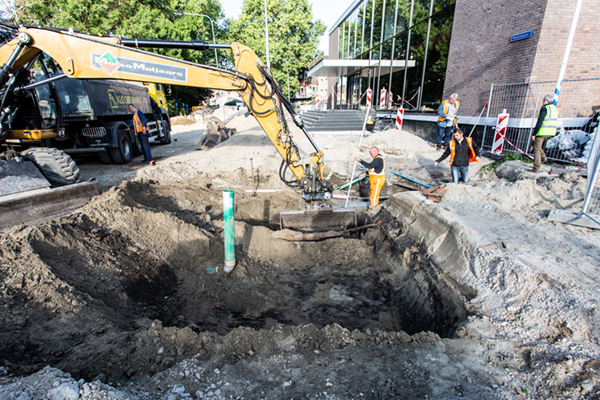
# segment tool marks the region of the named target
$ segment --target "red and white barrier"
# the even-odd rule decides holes
[[[399,108],[397,112],[396,120],[396,124],[395,125],[397,130],[401,130],[402,128],[403,118],[404,114],[404,110],[403,108]]]
[[[380,108],[382,109],[386,109],[387,90],[386,88],[382,88],[380,94]]]
[[[367,108],[371,108],[372,106],[372,89],[370,88],[368,88],[366,92],[367,98]]]
[[[315,97],[315,103],[316,109],[320,109],[319,108],[320,97],[318,93],[317,93]]]
[[[393,94],[390,90],[388,98],[389,100],[388,99],[388,103],[391,109],[391,106],[392,108],[394,102],[393,99]]]
[[[506,112],[505,108],[502,113],[499,114],[496,126],[496,130],[492,147],[491,152],[497,154],[501,154],[503,147],[507,130],[509,118],[509,114]]]

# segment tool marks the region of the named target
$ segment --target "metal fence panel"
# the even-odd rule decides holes
[[[582,212],[594,218],[599,224],[600,216],[600,183],[599,185],[600,177],[600,135],[599,133],[600,129],[597,125],[594,131],[594,139],[587,166],[588,168],[588,180],[587,189]]]
[[[559,129],[556,137],[547,140],[545,144],[545,151],[548,159],[556,161],[583,163],[587,162],[582,157],[586,145],[592,138],[592,133],[597,123],[596,118],[600,109],[600,78],[590,79],[564,80],[557,106],[559,110]],[[555,80],[546,82],[520,83],[492,85],[490,95],[488,110],[482,143],[482,148],[486,150],[491,149],[495,134],[495,125],[492,121],[505,110],[510,114],[505,143],[503,147],[504,152],[532,154],[533,144],[530,139],[544,96],[553,93],[556,85]]]

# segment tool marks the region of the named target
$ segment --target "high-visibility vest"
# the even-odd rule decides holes
[[[446,116],[448,112],[449,102],[448,100],[444,100],[442,103],[443,107],[443,111]],[[456,108],[456,111],[458,111],[460,106],[460,103],[457,99],[454,104]],[[441,122],[445,121],[445,118],[443,118],[440,116],[438,116],[438,121]],[[456,121],[460,116],[455,114],[455,118],[454,118],[453,122],[456,123]]]
[[[480,162],[476,160],[476,154],[472,146],[472,138],[470,137],[465,137],[467,138],[463,138],[467,141],[470,151],[469,158],[469,163],[474,162]],[[450,155],[450,164],[452,167],[455,154],[456,140],[451,140],[449,144],[451,154]]]
[[[370,176],[384,176],[385,172],[385,159],[380,155],[379,155],[374,158],[381,158],[383,162],[383,167],[381,172],[380,173],[376,173],[374,169],[372,169],[368,170]]]
[[[135,131],[136,136],[138,134],[136,133],[142,132],[144,131],[144,127],[138,115],[138,111],[135,111],[133,115],[133,120]]]
[[[558,115],[558,111],[557,107],[553,104],[549,104],[545,106],[547,111],[545,118],[540,129],[536,134],[536,136],[554,136],[556,135]],[[538,114],[539,117],[539,111]]]

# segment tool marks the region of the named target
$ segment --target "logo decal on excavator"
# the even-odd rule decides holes
[[[123,57],[113,56],[109,50],[103,54],[91,53],[91,64],[92,69],[103,70],[110,76],[117,70],[122,74],[128,74],[152,78],[167,79],[176,82],[187,83],[187,68],[171,65],[148,61],[132,59]]]
[[[106,53],[97,59],[98,64],[110,75],[120,67],[120,64],[116,58],[108,51]]]

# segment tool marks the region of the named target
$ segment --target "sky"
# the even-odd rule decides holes
[[[312,5],[313,17],[322,21],[327,27],[325,33],[321,38],[319,49],[327,55],[328,53],[328,33],[333,24],[340,18],[342,14],[353,2],[353,0],[308,0]],[[243,0],[221,0],[222,8],[225,13],[227,18],[237,18],[241,12],[242,8]]]

